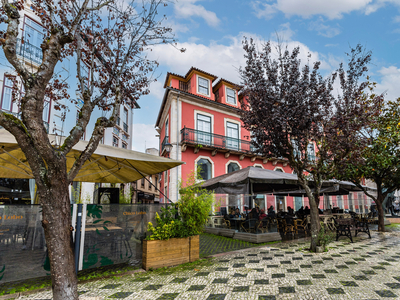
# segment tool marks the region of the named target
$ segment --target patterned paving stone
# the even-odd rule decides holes
[[[235,277],[247,277],[247,274],[236,273],[232,276]]]
[[[170,282],[173,283],[183,283],[187,281],[189,279],[187,278],[175,278]]]
[[[398,296],[391,291],[389,290],[381,290],[379,291],[374,291],[381,297],[396,297]]]
[[[271,274],[271,278],[281,278],[285,277],[285,274],[281,273],[274,273],[276,274]]]
[[[149,285],[144,288],[142,289],[145,290],[157,290],[161,288],[162,287],[164,286],[162,285]]]
[[[225,267],[219,267],[221,268],[216,268],[215,271],[228,271],[229,268]]]
[[[232,292],[248,292],[249,290],[249,286],[237,286],[233,288]]]
[[[100,288],[103,289],[114,289],[122,285],[120,284],[110,284],[106,285]]]
[[[298,269],[287,269],[287,272],[290,273],[300,273],[300,270]]]
[[[279,292],[280,294],[291,293],[295,293],[295,288],[290,286],[286,287],[279,287]]]
[[[200,277],[207,276],[211,273],[209,272],[199,272],[195,274],[196,277]]]
[[[188,290],[189,291],[201,291],[205,289],[206,285],[191,285]]]
[[[208,300],[224,300],[226,296],[226,294],[210,294],[207,299]]]
[[[326,289],[329,295],[334,295],[345,294],[344,290],[341,288],[328,288]]]
[[[385,283],[385,286],[386,284],[389,288],[394,289],[400,289],[400,283]]]
[[[270,295],[266,296],[262,296],[260,295],[258,299],[259,300],[276,300],[276,296]]]
[[[117,292],[117,293],[110,295],[109,298],[123,298],[121,299],[129,297],[132,293],[133,295],[133,292]]]
[[[215,284],[223,284],[228,282],[229,280],[229,278],[218,278],[214,279],[212,283]]]
[[[363,275],[354,275],[356,276],[351,276],[356,280],[369,280],[368,277],[367,277]]]
[[[156,299],[159,300],[173,300],[180,294],[178,293],[166,293],[162,294],[159,298]]]
[[[343,286],[350,287],[358,287],[358,285],[353,281],[340,281],[340,282]]]
[[[311,280],[297,280],[297,284],[300,285],[312,285],[312,284]]]
[[[265,284],[269,284],[269,280],[267,279],[256,279],[254,282],[254,284],[261,285]]]
[[[322,279],[327,277],[323,274],[312,274],[312,276],[311,274],[312,278],[317,279]]]

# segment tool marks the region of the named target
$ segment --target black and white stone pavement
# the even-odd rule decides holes
[[[400,299],[400,232],[382,234],[374,232],[370,240],[363,234],[353,244],[343,237],[337,242],[330,244],[329,252],[320,254],[310,253],[303,250],[309,243],[301,242],[281,243],[222,254],[215,257],[211,266],[176,272],[150,272],[126,276],[119,278],[100,280],[79,285],[80,299],[177,299],[216,299],[220,300],[237,299],[271,300],[278,299],[353,299],[359,300],[374,299]],[[51,299],[51,292],[48,291],[28,296],[22,296],[18,299]]]

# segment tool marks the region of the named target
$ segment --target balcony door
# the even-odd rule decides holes
[[[199,144],[203,144],[210,145],[211,143],[211,117],[199,114],[197,114],[197,141]]]
[[[239,150],[239,125],[234,123],[228,122],[226,124],[226,144],[227,148],[234,150]]]

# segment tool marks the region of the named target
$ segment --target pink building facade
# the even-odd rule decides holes
[[[244,100],[240,94],[240,86],[199,69],[192,67],[185,76],[168,73],[164,84],[165,92],[156,123],[156,127],[160,138],[160,155],[183,161],[186,164],[165,172],[161,177],[160,189],[173,203],[179,199],[179,180],[185,181],[188,175],[201,166],[201,178],[205,180],[251,166],[288,173],[293,172],[287,161],[280,159],[269,159],[253,153],[250,141],[250,132],[244,128],[240,118],[240,114]],[[308,204],[304,197],[297,197],[266,195],[258,195],[254,202],[263,209],[272,205],[277,210],[281,209],[285,211],[289,205],[296,210]],[[217,195],[216,200],[217,204],[215,209],[226,206],[238,206],[242,208],[247,200],[242,196],[235,199],[230,198],[226,195]],[[168,154],[165,144],[172,144],[172,149]],[[160,202],[166,202],[165,198],[160,194]],[[342,197],[347,199],[347,195]]]

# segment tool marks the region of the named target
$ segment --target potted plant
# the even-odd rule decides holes
[[[161,216],[156,213],[156,227],[149,221],[148,228],[149,235],[143,242],[143,268],[147,270],[151,268],[157,268],[176,265],[197,260],[199,257],[199,234],[203,232],[212,204],[214,198],[212,193],[205,190],[196,184],[196,177],[193,171],[189,176],[185,186],[180,182],[180,198],[178,202],[162,209]]]

